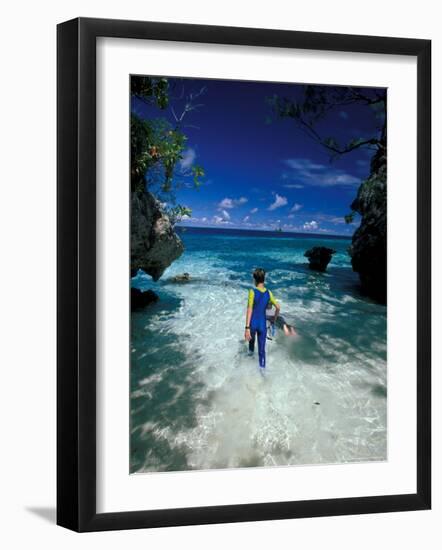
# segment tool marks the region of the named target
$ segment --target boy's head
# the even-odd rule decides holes
[[[264,283],[265,279],[265,270],[261,268],[256,268],[253,273],[253,277],[256,285],[261,284],[259,283]]]

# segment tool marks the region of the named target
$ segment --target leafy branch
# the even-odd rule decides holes
[[[373,91],[369,90],[364,91],[360,88],[344,86],[340,87],[308,85],[304,89],[304,94],[301,100],[291,99],[284,97],[274,96],[268,100],[273,112],[281,118],[289,118],[295,121],[297,127],[312,139],[328,150],[331,155],[331,160],[337,156],[349,153],[359,148],[364,147],[376,150],[386,148],[386,134],[385,130],[386,120],[386,92]],[[323,136],[317,128],[320,121],[324,119],[333,110],[355,104],[370,106],[377,114],[378,118],[382,119],[382,124],[380,128],[380,135],[367,138],[357,137],[341,145],[335,137]]]
[[[153,118],[145,119],[132,112],[131,117],[131,190],[136,191],[142,191],[147,188],[163,201],[174,205],[176,191],[183,186],[190,186],[185,178],[191,178],[193,188],[198,189],[205,174],[204,170],[199,164],[183,170],[182,166],[177,169],[184,157],[183,155],[187,144],[187,137],[182,130],[184,117],[192,111],[198,110],[202,105],[194,103],[206,90],[202,88],[196,92],[191,92],[185,100],[184,108],[178,117],[172,105],[171,111],[176,124],[172,124],[164,118]],[[165,110],[170,104],[169,81],[165,78],[138,77],[134,76],[131,80],[131,93],[132,97],[151,107],[157,107],[161,110]],[[185,207],[178,205],[176,212],[171,210],[173,217],[178,216],[177,212],[184,212]],[[191,214],[188,208],[186,216]]]

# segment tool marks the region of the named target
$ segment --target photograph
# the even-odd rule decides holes
[[[131,74],[128,88],[130,123],[130,263],[128,285],[130,296],[130,424],[130,474],[379,462],[388,461],[387,408],[387,88],[306,83],[209,79],[162,75]]]

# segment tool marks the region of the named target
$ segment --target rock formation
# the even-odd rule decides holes
[[[327,270],[326,269],[333,255],[336,251],[330,248],[321,246],[315,246],[305,252],[304,256],[308,258],[309,264],[310,269],[319,271],[323,272]]]
[[[155,302],[159,299],[156,293],[151,290],[144,291],[131,287],[131,311],[143,308],[150,304]]]
[[[154,281],[158,280],[168,266],[182,254],[184,247],[182,242],[175,232],[169,218],[162,209],[160,204],[149,191],[132,191],[131,196],[131,271],[132,277],[140,269],[150,275]]]
[[[352,244],[349,251],[351,258],[353,270],[359,273],[363,293],[382,303],[386,304],[387,272],[387,205],[386,158],[382,149],[372,158],[370,175],[360,186],[357,197],[350,207],[361,215],[361,225],[355,232],[352,239]]]
[[[191,277],[189,273],[186,272],[175,276],[171,278],[171,282],[178,283],[186,283],[191,281]]]

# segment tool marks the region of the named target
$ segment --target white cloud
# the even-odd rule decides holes
[[[231,209],[244,204],[248,202],[248,199],[245,197],[241,197],[237,199],[233,199],[225,197],[219,204],[218,207],[221,209]]]
[[[308,231],[313,230],[318,230],[319,226],[318,222],[317,222],[314,220],[313,220],[309,222],[305,222],[303,226],[303,229]]]
[[[283,187],[289,189],[300,189],[304,188],[304,186],[300,184],[284,184]]]
[[[313,162],[308,159],[303,158],[285,159],[285,164],[293,171],[289,174],[285,174],[286,178],[297,180],[295,184],[287,183],[283,187],[292,186],[306,185],[321,187],[342,186],[354,186],[360,183],[361,179],[339,169],[330,167],[330,165],[326,165]]]
[[[297,212],[302,209],[302,207],[303,205],[296,203],[295,203],[291,209],[290,212],[293,213]]]
[[[308,159],[300,158],[295,158],[293,159],[287,159],[285,162],[288,166],[296,170],[323,170],[325,167],[325,165],[313,162]]]
[[[339,184],[346,185],[352,185],[360,182],[360,179],[353,176],[349,174],[340,174],[326,179],[325,181],[334,181],[334,184],[339,185]]]
[[[243,222],[248,222],[250,218],[250,216],[245,216],[243,220]]]
[[[289,214],[287,217],[287,218],[292,219],[295,217],[293,214]]]
[[[214,215],[211,222],[217,225],[221,224],[230,225],[233,223],[226,219],[225,220],[222,216]]]
[[[252,214],[254,214],[258,212],[258,208],[254,207],[256,208],[254,208],[249,212]]]
[[[221,208],[233,208],[234,206],[233,201],[234,200],[229,198],[225,198],[219,203],[218,207]]]
[[[340,226],[355,226],[355,227],[359,225],[359,221],[357,219],[352,222],[348,224],[345,220],[345,215],[338,215],[328,214],[317,212],[313,214],[316,220],[320,222],[324,222]]]
[[[230,220],[230,215],[225,208],[220,208],[219,206],[219,210],[220,214],[216,214],[212,217],[211,222],[217,225],[220,224],[233,224]],[[223,199],[226,200],[231,200],[229,199]]]
[[[288,201],[286,197],[276,194],[275,196],[275,200],[268,208],[268,210],[272,211],[283,206],[287,205]]]
[[[183,152],[183,157],[180,162],[180,164],[181,170],[186,171],[191,168],[196,158],[196,153],[194,149],[190,148],[189,148]]]

